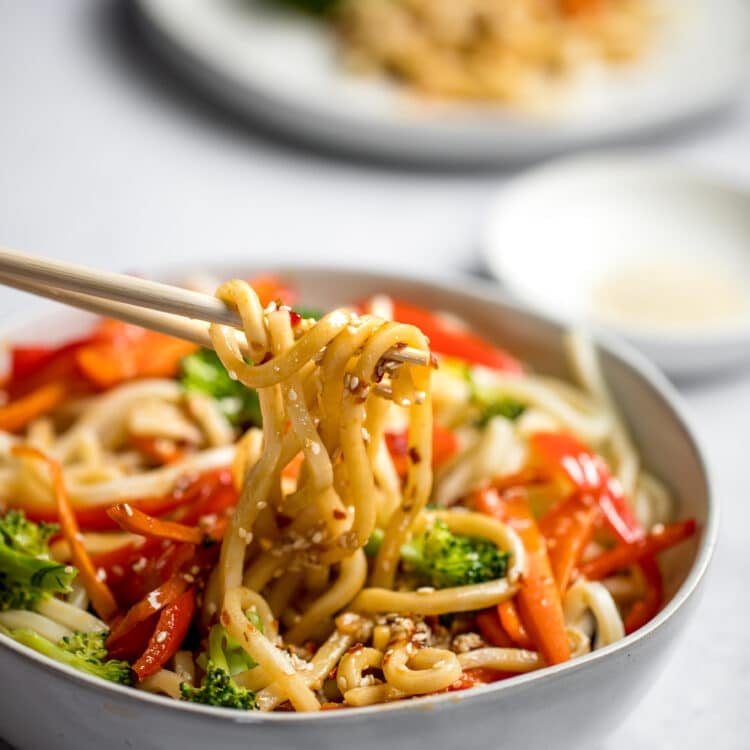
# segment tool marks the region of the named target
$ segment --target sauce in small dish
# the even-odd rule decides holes
[[[608,328],[626,337],[673,377],[694,377],[710,374],[750,361],[750,192],[684,166],[660,161],[652,156],[618,153],[568,158],[526,173],[501,190],[491,210],[484,238],[485,259],[490,270],[513,295],[535,309],[564,317],[570,324]]]

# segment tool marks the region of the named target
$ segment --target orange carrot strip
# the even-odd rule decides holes
[[[581,564],[579,572],[590,580],[598,580],[647,557],[652,557],[662,551],[690,537],[696,531],[696,523],[694,519],[687,520],[655,528],[648,536],[630,544],[620,544]]]
[[[42,461],[48,466],[52,478],[59,522],[64,536],[70,548],[72,563],[77,569],[87,593],[96,612],[103,620],[108,621],[114,616],[118,608],[114,596],[106,583],[97,576],[97,572],[82,540],[77,520],[68,496],[60,464],[32,446],[24,445],[17,445],[12,448],[12,453],[17,456],[32,458]]]
[[[476,617],[476,623],[483,638],[493,646],[500,647],[512,647],[514,643],[502,626],[495,609],[488,609],[478,613]]]
[[[0,430],[8,432],[18,432],[32,421],[50,411],[60,404],[64,399],[67,393],[65,386],[60,383],[49,383],[40,387],[28,394],[0,408]]]
[[[150,436],[136,435],[130,435],[130,441],[131,445],[148,459],[159,465],[164,465],[178,461],[183,459],[185,454],[174,441],[169,439]]]
[[[199,528],[175,522],[162,520],[141,511],[127,503],[121,503],[110,507],[107,511],[107,515],[126,531],[148,537],[165,539],[192,544],[200,544],[205,540],[205,535]]]
[[[533,642],[548,664],[556,664],[569,660],[570,653],[560,595],[551,569],[544,538],[540,532],[523,491],[505,492],[502,497],[492,487],[476,492],[474,503],[477,510],[495,517],[511,526],[521,538],[527,553],[527,570],[515,599],[521,621]]]
[[[177,372],[180,360],[197,348],[195,344],[125,323],[104,320],[99,326],[99,339],[81,347],[76,353],[76,362],[82,374],[97,388],[109,388],[129,379],[147,377],[173,377]]]
[[[566,591],[575,567],[592,536],[597,522],[601,516],[601,512],[594,498],[588,495],[575,495],[553,508],[541,519],[539,527],[546,540],[548,554],[552,570],[555,576],[561,596]]]
[[[501,624],[503,628],[515,645],[525,649],[534,650],[536,647],[531,637],[524,626],[519,614],[516,604],[513,600],[509,600],[498,605],[497,610]]]

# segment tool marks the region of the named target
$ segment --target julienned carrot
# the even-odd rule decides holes
[[[49,468],[53,483],[53,490],[57,507],[57,513],[62,532],[70,548],[73,565],[77,568],[86,591],[96,612],[103,620],[108,621],[114,616],[118,608],[114,596],[105,582],[99,579],[94,565],[82,541],[76,517],[68,497],[60,464],[32,446],[24,445],[17,445],[12,448],[12,453],[17,456],[37,459],[45,463]]]
[[[178,461],[183,459],[185,454],[175,441],[158,437],[141,435],[130,435],[130,442],[133,447],[151,461],[159,465],[164,465]]]
[[[479,612],[476,616],[476,623],[480,633],[485,641],[496,647],[512,647],[514,643],[501,625],[496,609],[490,609]]]
[[[137,625],[176,600],[189,587],[183,575],[175,574],[164,583],[149,593],[130,608],[123,618],[113,626],[107,641],[107,648],[115,648],[118,641]]]
[[[656,560],[652,557],[646,557],[638,563],[646,583],[646,590],[643,598],[634,603],[624,621],[625,633],[629,634],[640,628],[656,616],[661,608],[663,597],[663,586],[661,574]]]
[[[193,544],[201,544],[205,539],[205,535],[198,527],[185,525],[180,523],[158,519],[141,511],[127,503],[121,503],[110,507],[107,511],[108,516],[118,524],[123,530],[151,538],[169,539],[175,541]]]
[[[60,383],[48,383],[0,408],[0,430],[8,432],[16,432],[27,426],[30,422],[55,408],[65,399],[67,392],[65,386]]]
[[[535,645],[531,637],[524,626],[519,615],[515,602],[511,599],[498,605],[497,610],[501,625],[512,641],[517,646],[526,649],[535,650]]]
[[[652,557],[670,547],[688,538],[695,532],[696,524],[694,519],[687,520],[655,528],[645,538],[629,544],[620,544],[581,564],[578,571],[589,580],[597,580],[603,578],[644,558]]]
[[[553,508],[540,520],[539,527],[546,540],[549,559],[561,596],[566,591],[575,567],[592,536],[597,522],[601,515],[600,508],[590,495],[574,495]]]
[[[493,487],[476,492],[474,502],[476,510],[495,517],[511,526],[521,538],[527,553],[527,569],[515,600],[520,618],[534,643],[548,664],[556,664],[569,660],[570,653],[560,595],[552,572],[544,540],[523,491],[508,491],[501,496]]]

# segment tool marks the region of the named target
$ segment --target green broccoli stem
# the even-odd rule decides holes
[[[72,567],[55,562],[45,558],[36,557],[14,550],[4,544],[0,544],[0,575],[3,581],[10,582],[17,586],[27,586],[38,590],[38,594],[47,593],[66,593],[70,591],[72,582],[76,575],[76,570]]]
[[[82,655],[70,651],[61,645],[55,644],[31,630],[25,629],[18,629],[10,632],[11,637],[18,642],[54,660],[76,669],[109,681],[127,684],[132,683],[132,677],[129,665],[125,662],[117,660],[103,661],[94,661],[92,657],[101,655],[91,648]]]

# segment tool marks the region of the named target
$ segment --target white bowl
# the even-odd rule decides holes
[[[717,536],[717,510],[702,456],[674,390],[658,371],[624,345],[601,338],[598,344],[604,371],[648,467],[669,484],[680,500],[680,516],[694,516],[700,524],[700,535],[667,556],[665,583],[669,602],[657,617],[636,633],[615,644],[568,663],[476,689],[372,707],[308,715],[238,712],[178,702],[97,680],[51,661],[0,635],[0,671],[6,683],[0,707],[0,733],[20,750],[53,747],[60,749],[122,747],[165,750],[256,747],[271,750],[296,747],[324,750],[349,744],[363,750],[408,746],[413,749],[502,747],[529,750],[554,747],[559,750],[594,746],[619,724],[637,704],[664,667],[672,647],[698,600],[695,594],[707,568]],[[426,281],[360,271],[305,269],[282,273],[300,291],[305,304],[326,306],[355,300],[379,291],[457,313],[489,338],[509,348],[543,372],[565,377],[567,373],[561,340],[562,326],[552,319],[523,310],[518,305],[498,300],[495,289],[475,283]],[[80,316],[72,314],[16,327],[5,334],[18,338],[48,338],[50,327],[62,338]],[[219,276],[248,275],[249,268],[220,268]]]
[[[488,266],[513,295],[536,308],[577,324],[606,325],[621,333],[670,374],[679,377],[703,375],[725,369],[750,359],[750,193],[684,167],[647,157],[615,153],[587,156],[559,161],[521,176],[501,190],[490,213],[483,244]],[[625,289],[629,294],[630,316],[612,314],[612,301]]]
[[[642,59],[628,66],[589,65],[570,81],[556,106],[546,101],[547,112],[530,113],[492,103],[442,103],[410,95],[408,91],[377,78],[351,74],[343,63],[330,29],[319,20],[262,0],[139,0],[134,4],[150,40],[165,58],[211,96],[276,133],[283,133],[333,150],[436,165],[518,163],[588,145],[638,138],[701,118],[734,100],[746,87],[750,12],[745,0],[658,0],[653,4],[665,10],[657,24],[652,47]]]

